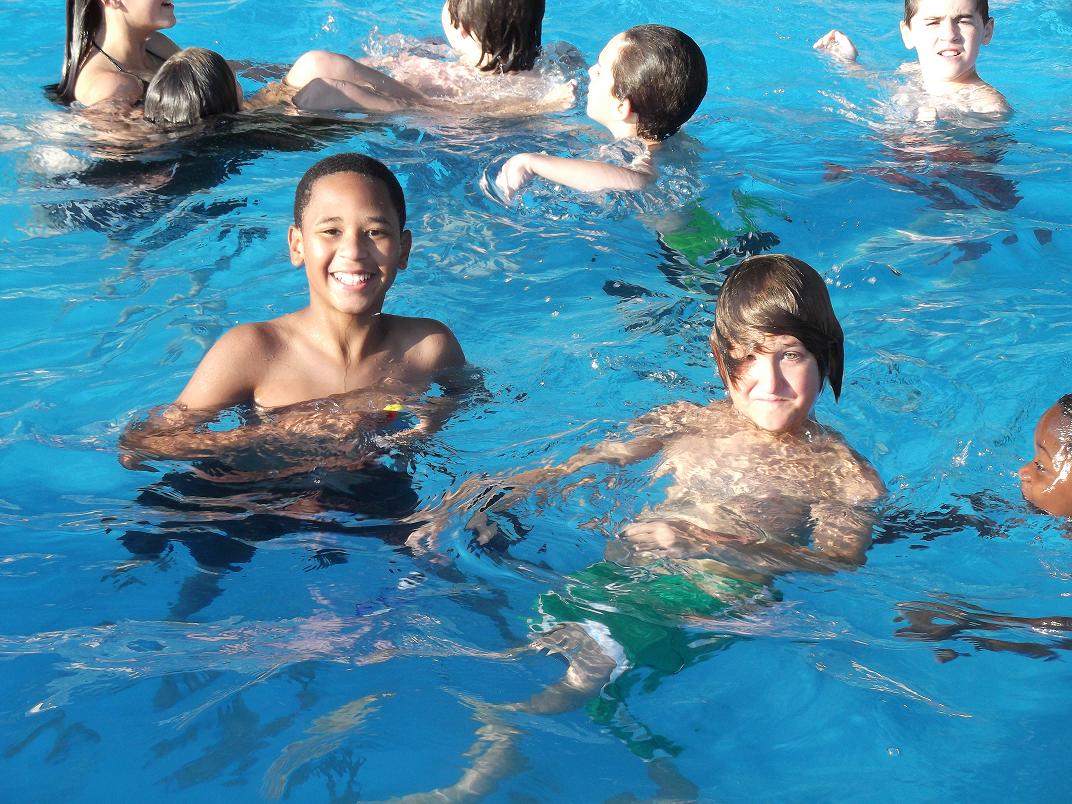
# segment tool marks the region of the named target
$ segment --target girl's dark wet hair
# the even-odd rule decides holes
[[[918,12],[919,0],[905,0],[904,5],[904,22],[909,25],[912,18]],[[984,22],[991,19],[989,13],[988,0],[975,0],[975,5]]]
[[[69,103],[74,100],[76,82],[81,69],[92,54],[93,39],[103,22],[103,6],[100,0],[66,0],[66,35],[63,67],[60,81],[53,88],[56,98],[62,102]]]
[[[404,230],[406,222],[406,205],[403,189],[395,176],[388,167],[378,160],[360,153],[343,153],[327,157],[314,164],[302,177],[295,192],[294,211],[294,225],[300,228],[302,224],[304,211],[310,200],[314,184],[318,179],[339,173],[352,173],[378,180],[385,185],[390,199],[398,215],[400,230]]]
[[[613,93],[619,100],[628,99],[638,118],[638,137],[660,141],[673,135],[694,113],[706,94],[708,81],[705,57],[695,41],[679,30],[667,26],[648,24],[630,28],[622,34],[625,41],[612,68],[614,82]]]
[[[221,114],[233,114],[239,111],[241,104],[234,72],[220,54],[203,48],[190,47],[175,53],[164,62],[147,88],[144,103],[144,118],[157,126],[177,126],[190,125],[208,117]]]
[[[844,363],[844,335],[831,304],[828,290],[822,277],[807,263],[787,255],[771,254],[750,257],[735,268],[724,282],[717,301],[715,323],[710,336],[711,346],[727,383],[736,384],[740,379],[746,353],[760,348],[765,336],[791,336],[797,338],[816,359],[821,380],[828,379],[836,400],[840,396]]]
[[[452,25],[463,28],[480,43],[482,51],[481,71],[513,72],[532,69],[540,51],[545,0],[447,0],[447,10]]]

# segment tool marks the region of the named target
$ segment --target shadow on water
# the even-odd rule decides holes
[[[333,143],[347,140],[370,126],[362,120],[298,116],[279,113],[262,112],[232,117],[221,117],[184,137],[134,152],[128,149],[107,148],[84,169],[61,177],[67,196],[73,196],[80,188],[93,196],[40,204],[37,223],[51,233],[88,229],[122,240],[132,240],[191,195],[211,190],[263,155],[272,152],[316,152]],[[188,216],[186,224],[178,220],[144,244],[147,248],[158,249],[182,237],[203,218],[217,218],[245,205],[245,199],[221,199],[203,204],[199,215]]]
[[[171,472],[139,492],[135,500],[141,519],[118,538],[121,544],[138,560],[161,560],[179,544],[186,549],[201,570],[185,579],[170,612],[170,619],[184,620],[210,605],[223,591],[222,582],[228,572],[238,572],[255,558],[256,544],[293,534],[329,531],[333,536],[372,537],[394,546],[403,545],[415,526],[399,521],[416,511],[419,501],[410,474],[380,464],[358,472],[317,472],[285,479],[223,484],[189,472]],[[313,560],[319,568],[347,562],[348,552],[333,541],[332,545],[313,548]]]

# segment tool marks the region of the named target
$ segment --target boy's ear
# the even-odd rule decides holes
[[[984,24],[982,44],[986,45],[989,44],[992,38],[994,29],[994,20],[992,16]]]
[[[900,23],[900,31],[902,40],[905,48],[911,50],[915,49],[915,46],[911,28],[909,24],[902,20]]]
[[[298,267],[304,263],[304,258],[303,241],[301,231],[299,227],[292,225],[288,229],[288,243],[290,254],[290,259],[293,266]]]
[[[404,270],[408,265],[408,261],[412,245],[412,235],[410,230],[405,230],[401,233],[400,240],[400,253],[398,265],[398,270]]]
[[[627,97],[618,102],[616,109],[620,120],[625,123],[636,124],[638,117],[632,107],[631,100]]]

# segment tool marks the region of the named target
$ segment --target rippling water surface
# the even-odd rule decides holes
[[[534,187],[509,209],[482,189],[482,179],[516,149],[596,154],[606,140],[577,111],[531,122],[259,118],[142,152],[87,142],[85,124],[45,100],[39,88],[56,77],[62,50],[62,12],[40,5],[0,3],[0,67],[7,95],[0,113],[0,486],[3,694],[0,711],[0,764],[10,800],[106,800],[125,795],[178,800],[379,800],[450,785],[481,760],[509,767],[492,798],[547,801],[670,796],[716,799],[1067,800],[1072,630],[1072,531],[1023,504],[1013,472],[1027,457],[1037,416],[1072,385],[1072,292],[1069,9],[1054,0],[991,3],[998,27],[980,68],[1019,111],[1007,125],[974,131],[895,122],[886,99],[901,59],[897,2],[655,3],[584,1],[548,9],[544,39],[571,41],[592,61],[612,34],[636,22],[666,22],[691,32],[708,55],[712,87],[664,183],[642,197],[595,199]],[[548,594],[574,595],[571,578],[601,558],[606,538],[659,495],[644,470],[592,469],[578,489],[555,488],[494,516],[501,536],[489,549],[476,546],[458,509],[430,552],[402,548],[414,528],[403,520],[475,475],[499,475],[565,457],[660,403],[722,396],[706,342],[722,272],[746,254],[774,248],[806,259],[826,276],[848,339],[848,366],[841,404],[824,395],[817,414],[872,460],[891,490],[865,567],[855,572],[783,574],[755,602],[669,626],[666,646],[582,707],[554,716],[493,706],[526,699],[562,677],[561,659],[523,650]],[[416,249],[387,303],[390,311],[438,317],[453,328],[486,386],[417,457],[356,475],[325,471],[284,482],[221,486],[176,463],[152,475],[120,467],[115,442],[125,424],[175,397],[206,349],[227,327],[292,311],[304,303],[305,279],[287,260],[285,234],[296,180],[321,154],[365,150],[396,169],[407,191]],[[255,62],[287,63],[314,46],[354,52],[384,33],[437,34],[438,4],[291,2],[281,27],[279,5],[262,0],[180,4],[175,39]],[[834,25],[850,29],[878,78],[858,80],[813,53],[810,42]]]

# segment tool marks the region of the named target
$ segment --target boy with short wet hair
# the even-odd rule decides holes
[[[679,30],[663,25],[639,25],[618,34],[603,49],[591,69],[586,112],[590,118],[605,126],[616,139],[638,138],[644,143],[644,152],[628,166],[619,166],[593,160],[557,157],[541,153],[523,153],[511,157],[500,171],[495,183],[507,199],[535,176],[582,191],[639,190],[658,176],[653,156],[663,142],[673,135],[695,112],[707,92],[707,71],[705,57],[696,42]]]
[[[922,120],[933,120],[943,107],[981,114],[1007,114],[1012,110],[1003,95],[978,75],[976,64],[981,48],[990,42],[993,34],[994,20],[989,13],[988,0],[904,0],[904,20],[900,24],[901,36],[906,48],[916,51],[922,83],[928,102],[922,105],[917,116]],[[855,63],[858,55],[857,50],[849,37],[840,31],[832,30],[814,43],[814,48],[825,51],[846,62]]]
[[[310,168],[298,184],[288,236],[291,264],[304,267],[309,289],[308,307],[268,321],[237,326],[223,335],[210,349],[176,401],[167,411],[127,430],[120,441],[125,464],[136,464],[140,458],[190,459],[220,456],[220,451],[248,447],[261,438],[288,433],[339,438],[363,428],[362,419],[397,407],[408,398],[422,393],[441,372],[464,364],[464,355],[452,332],[439,321],[381,313],[385,298],[399,271],[406,269],[413,240],[407,229],[404,192],[394,174],[379,161],[361,154],[347,153],[327,157]],[[245,403],[268,415],[260,423],[221,432],[200,427],[224,408]],[[278,411],[309,400],[324,400],[315,410]]]
[[[1018,471],[1023,496],[1027,501],[1044,512],[1061,517],[1072,517],[1072,394],[1066,394],[1044,413],[1037,425],[1034,435],[1034,457]]]

